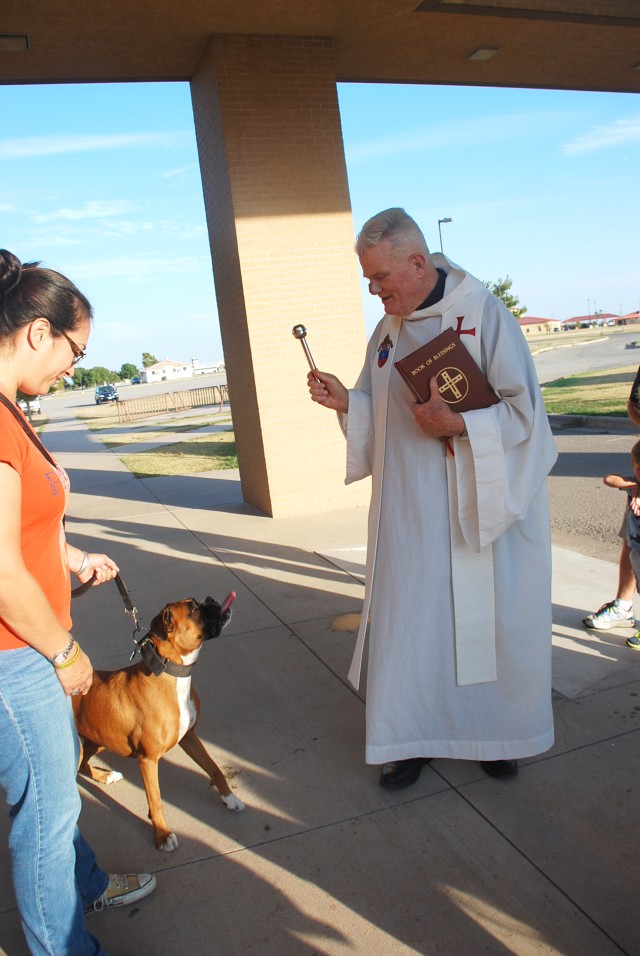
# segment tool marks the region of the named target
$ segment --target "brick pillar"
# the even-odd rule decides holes
[[[336,373],[348,387],[354,383],[364,358],[365,340],[352,221],[340,121],[331,41],[320,38],[263,38],[214,36],[191,83],[196,130],[222,337],[244,500],[271,516],[336,510],[369,501],[368,481],[345,487],[345,444],[334,414],[310,402],[306,382],[307,365],[300,345],[290,331],[297,322],[307,326],[309,345],[319,368]]]

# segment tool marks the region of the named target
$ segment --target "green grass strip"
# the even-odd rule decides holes
[[[235,440],[232,432],[223,432],[220,436],[212,435],[200,436],[189,441],[176,443],[143,452],[119,456],[128,469],[138,478],[145,478],[159,476],[185,475],[215,470],[238,469]]]
[[[624,369],[600,370],[559,379],[544,387],[543,394],[547,414],[593,415],[626,417],[629,394],[638,367],[634,365]]]

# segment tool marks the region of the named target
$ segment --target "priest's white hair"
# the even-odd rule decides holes
[[[355,250],[358,256],[364,254],[370,247],[378,244],[388,238],[392,249],[403,247],[408,243],[415,246],[415,251],[429,256],[429,250],[423,233],[413,218],[407,214],[403,208],[397,207],[392,207],[377,214],[365,222],[356,239]]]

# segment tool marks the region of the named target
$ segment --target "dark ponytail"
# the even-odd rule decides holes
[[[74,330],[85,319],[92,320],[93,310],[88,300],[66,277],[55,271],[41,267],[38,262],[21,263],[17,257],[7,250],[0,249],[0,340],[11,338],[22,328],[38,317],[49,319],[53,336]]]

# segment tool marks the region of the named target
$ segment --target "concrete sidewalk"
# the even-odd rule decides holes
[[[138,480],[71,416],[49,424],[45,441],[69,471],[73,489],[67,528],[71,540],[82,548],[106,550],[117,562],[144,624],[169,600],[237,591],[233,620],[222,636],[203,651],[193,679],[203,701],[199,733],[247,806],[242,814],[230,813],[178,747],[161,763],[160,778],[167,819],[181,843],[175,854],[161,854],[154,847],[138,765],[106,754],[97,760],[123,772],[126,780],[107,788],[83,781],[83,830],[106,869],[156,872],[159,889],[140,905],[91,917],[91,928],[113,956],[237,956],[452,954],[456,956],[554,953],[576,956],[640,953],[639,879],[636,807],[640,766],[640,656],[623,645],[629,629],[590,634],[578,625],[583,614],[608,597],[616,577],[616,566],[554,547],[554,687],[557,741],[552,751],[522,763],[519,777],[506,783],[490,779],[473,763],[435,760],[406,791],[387,792],[377,785],[378,769],[364,764],[364,702],[345,681],[363,595],[362,574],[366,528],[366,509],[306,519],[269,520],[243,504],[236,473]],[[114,585],[106,585],[73,602],[74,629],[98,668],[127,665],[133,630]],[[25,955],[6,863],[0,870],[0,953]],[[6,843],[7,821],[2,819],[0,839]]]

